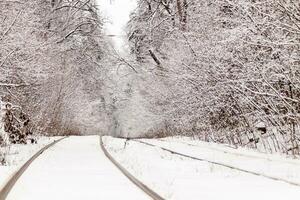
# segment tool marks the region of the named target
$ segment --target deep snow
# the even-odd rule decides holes
[[[226,200],[270,199],[274,200],[294,198],[300,196],[300,187],[258,176],[249,174],[235,170],[220,166],[187,158],[169,153],[156,147],[152,147],[133,141],[127,141],[126,147],[124,144],[125,140],[109,137],[104,137],[104,141],[107,149],[124,167],[147,185],[167,199],[196,199],[215,200],[219,199]],[[293,160],[282,157],[262,154],[245,149],[233,149],[227,146],[208,143],[197,141],[193,141],[187,138],[168,138],[163,141],[156,139],[151,139],[143,140],[150,143],[166,147],[184,153],[203,158],[238,166],[244,168],[266,173],[295,181],[299,181],[300,167],[299,160]]]
[[[23,164],[42,148],[55,140],[61,138],[59,137],[46,137],[42,136],[35,139],[37,139],[37,144],[29,144],[25,145],[17,144],[12,144],[8,149],[3,147],[0,148],[0,151],[5,151],[7,154],[6,158],[6,162],[7,162],[5,166],[0,166],[0,188],[2,188],[7,181]]]
[[[149,199],[149,197],[145,194],[125,177],[105,156],[100,147],[99,136],[74,136],[65,139],[51,147],[33,162],[17,182],[8,196],[8,200],[60,200],[65,200],[69,199],[76,200],[97,200],[101,199],[110,200],[128,199],[133,200],[138,200]]]

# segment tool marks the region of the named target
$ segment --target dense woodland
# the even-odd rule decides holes
[[[104,118],[102,110],[102,81],[105,71],[101,69],[107,59],[104,50],[107,44],[103,38],[103,22],[99,15],[94,1],[78,0],[71,1],[65,0],[36,0],[32,1],[22,0],[0,0],[0,89],[2,116],[1,133],[1,143],[27,143],[27,136],[32,134],[37,135],[41,134],[53,135],[79,134],[83,132],[90,133],[99,127]]]
[[[149,75],[145,74],[148,85],[152,86],[153,90],[147,90],[144,96],[151,104],[149,109],[163,118],[162,122],[153,129],[153,133],[165,135],[174,134],[194,136],[203,140],[228,143],[238,146],[245,146],[257,148],[269,152],[281,152],[291,154],[299,154],[299,119],[300,76],[299,72],[300,12],[300,2],[295,0],[270,0],[266,1],[248,0],[139,0],[137,9],[132,13],[128,28],[128,38],[130,42],[131,52],[137,61]]]
[[[15,142],[26,143],[26,137],[31,134],[57,135],[98,133],[129,137],[141,136],[158,137],[173,135],[191,136],[203,140],[257,148],[266,152],[278,152],[290,154],[299,154],[300,108],[300,67],[300,3],[295,0],[270,0],[266,1],[246,0],[137,0],[137,7],[131,15],[126,28],[129,51],[122,54],[112,47],[103,30],[104,19],[99,15],[95,0],[36,0],[32,1],[20,0],[0,0],[0,89],[2,116],[1,144]]]

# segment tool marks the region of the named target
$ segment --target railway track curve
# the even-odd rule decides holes
[[[9,193],[14,186],[15,184],[22,175],[35,159],[39,157],[42,153],[48,149],[53,146],[57,143],[66,138],[67,137],[63,137],[63,138],[58,139],[47,145],[41,149],[35,154],[25,163],[21,166],[17,172],[12,175],[12,176],[7,182],[2,189],[1,187],[0,190],[0,200],[5,200],[7,197]]]
[[[115,160],[111,154],[107,151],[105,147],[101,135],[100,138],[100,144],[101,148],[106,156],[121,172],[133,183],[144,192],[150,196],[153,200],[165,200],[161,196],[147,186],[135,177],[128,171]]]
[[[175,151],[161,146],[152,144],[147,142],[134,139],[128,139],[128,140],[136,142],[153,147],[158,148],[159,148],[172,154],[195,160],[199,160],[198,161],[210,163],[216,165],[225,167],[230,169],[239,171],[253,175],[259,176],[270,179],[275,181],[279,181],[296,186],[300,186],[300,183],[287,180],[280,178],[257,172],[244,169],[227,164],[210,160],[193,156]]]

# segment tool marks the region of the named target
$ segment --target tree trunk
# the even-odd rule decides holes
[[[181,24],[183,17],[182,6],[180,0],[176,0],[178,13],[179,17],[180,24]]]
[[[183,10],[182,25],[182,29],[185,30],[186,30],[187,21],[188,9],[188,5],[187,0],[183,0],[183,8],[184,12]]]
[[[151,56],[155,62],[159,67],[161,67],[161,63],[154,53],[153,52],[152,50],[149,50],[149,52]]]

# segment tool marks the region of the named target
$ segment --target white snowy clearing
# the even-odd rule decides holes
[[[37,138],[36,137],[37,143],[38,144],[29,144],[25,145],[19,144],[13,144],[8,148],[1,147],[0,150],[1,152],[5,152],[6,156],[6,160],[7,164],[4,166],[0,166],[0,190],[12,175],[28,160],[36,153],[45,146],[58,139],[62,137],[48,137],[42,136]]]
[[[24,173],[17,182],[9,194],[7,200],[14,200],[65,200],[69,199],[76,200],[84,200],[109,199],[113,200],[124,199],[138,200],[149,199],[149,197],[145,194],[125,177],[108,159],[101,150],[99,140],[99,136],[74,136],[65,139],[51,147],[35,160]]]
[[[278,181],[228,168],[223,166],[212,164],[208,162],[195,160],[172,154],[157,147],[153,147],[134,141],[128,141],[124,146],[125,140],[111,137],[104,137],[103,140],[107,149],[115,158],[124,167],[146,185],[167,199],[196,199],[215,200],[219,199],[226,200],[270,199],[275,200],[293,198],[300,195],[300,187],[282,181]],[[247,149],[234,149],[228,146],[195,141],[188,138],[167,138],[162,140],[156,139],[144,139],[143,141],[163,147],[178,152],[214,162],[217,162],[241,169],[289,181],[300,183],[300,160],[288,159],[278,155],[270,155],[258,153]]]

